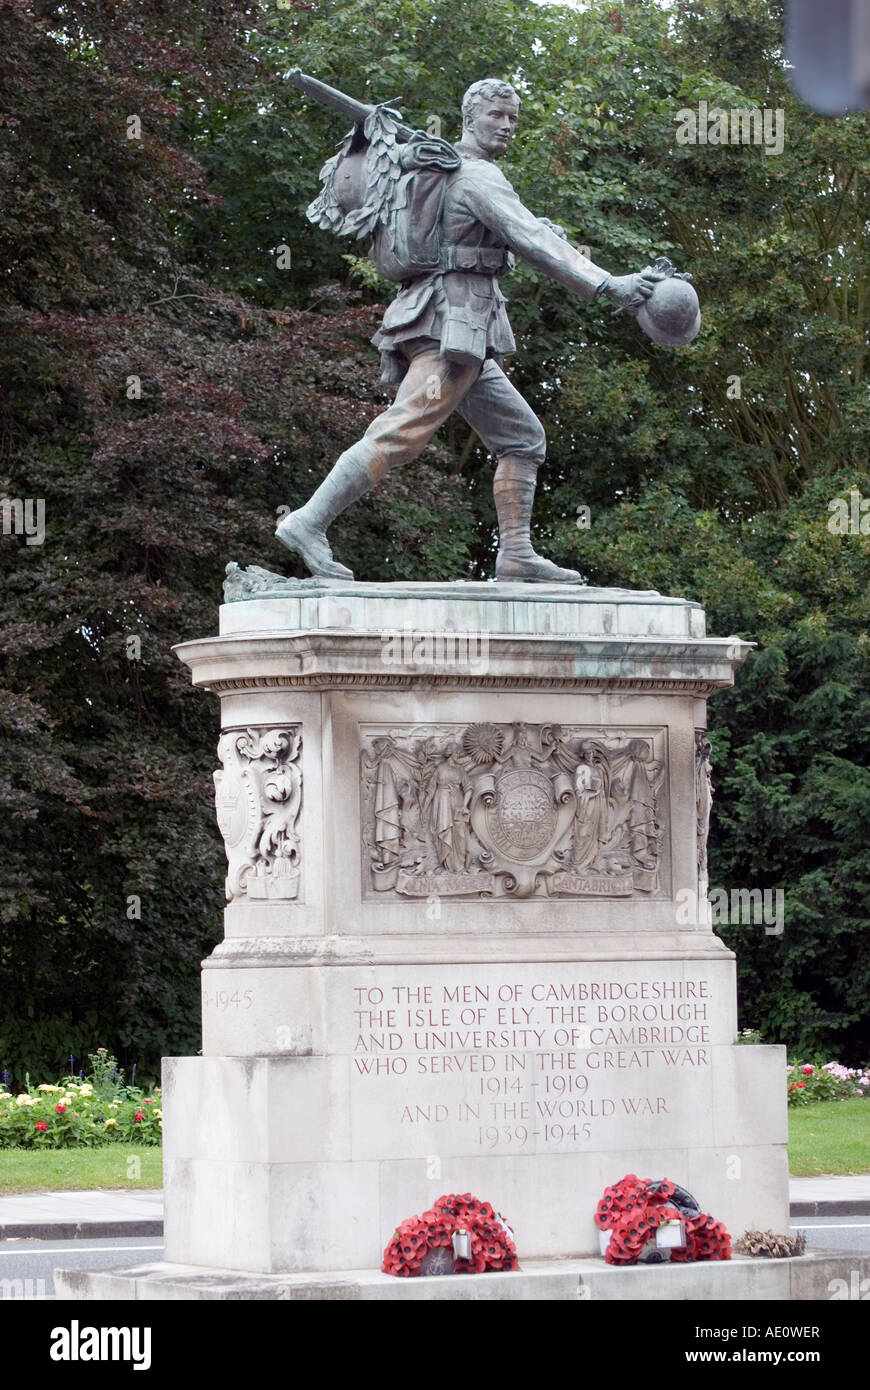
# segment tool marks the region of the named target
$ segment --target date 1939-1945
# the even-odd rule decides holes
[[[591,1126],[587,1122],[579,1125],[543,1124],[539,1130],[532,1131],[525,1125],[506,1126],[502,1125],[480,1126],[478,1133],[478,1144],[491,1149],[500,1146],[524,1147],[531,1139],[540,1138],[546,1144],[579,1143],[587,1142],[591,1137]]]

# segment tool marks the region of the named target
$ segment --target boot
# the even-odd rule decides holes
[[[529,460],[504,456],[499,459],[494,481],[494,496],[499,526],[499,548],[496,561],[496,579],[506,581],[580,583],[581,578],[578,572],[560,567],[535,553],[530,542],[530,523],[537,478],[537,464]]]
[[[334,560],[325,532],[327,528],[338,515],[370,489],[373,483],[368,470],[372,455],[371,447],[364,438],[342,454],[324,481],[305,505],[284,517],[276,529],[276,537],[291,550],[299,554],[313,576],[353,580],[353,571]]]

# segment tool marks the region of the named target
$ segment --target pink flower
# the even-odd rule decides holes
[[[36,1121],[35,1124],[35,1129],[38,1131],[43,1132],[47,1130],[48,1126],[45,1121]]]
[[[56,1112],[62,1114],[66,1113],[66,1106],[62,1104],[55,1105]]]
[[[142,1111],[138,1111],[134,1116],[134,1122],[142,1122],[144,1119],[144,1115]]]
[[[806,1075],[813,1074],[814,1070],[813,1066],[809,1064],[805,1064],[802,1069],[803,1074]]]
[[[806,1083],[800,1082],[802,1083],[796,1083],[796,1088],[799,1089],[805,1089],[806,1087]]]

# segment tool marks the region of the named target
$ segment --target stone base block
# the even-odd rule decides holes
[[[738,1046],[733,956],[713,934],[704,863],[711,792],[705,705],[749,649],[737,639],[708,638],[698,606],[658,595],[522,584],[368,585],[288,580],[233,568],[219,635],[177,648],[197,683],[222,697],[215,804],[227,854],[225,937],[203,968],[203,1056],[164,1062],[166,1256],[191,1288],[221,1269],[248,1290],[299,1276],[298,1289],[348,1287],[337,1271],[377,1269],[397,1223],[447,1193],[473,1191],[505,1214],[523,1260],[572,1260],[599,1253],[593,1213],[604,1188],[630,1173],[676,1180],[737,1237],[750,1225],[787,1229],[785,1049]],[[781,915],[758,889],[740,887],[730,910],[771,934],[782,930]],[[515,1276],[455,1287],[523,1289]],[[399,1285],[350,1279],[386,1298]],[[573,1271],[564,1297],[586,1287]]]
[[[678,1091],[662,1075],[660,1093],[671,1098],[657,1110],[654,1067],[645,1068],[643,1085],[616,1071],[608,1080],[609,1095],[549,1094],[530,1080],[496,1101],[472,1102],[465,1078],[456,1092],[440,1077],[442,1099],[425,1107],[409,1106],[400,1078],[359,1076],[350,1057],[168,1059],[164,1067],[166,1255],[170,1262],[275,1274],[376,1267],[398,1222],[427,1208],[441,1193],[472,1191],[502,1211],[516,1233],[518,1249],[530,1259],[597,1254],[599,1237],[592,1216],[605,1187],[631,1172],[643,1177],[668,1177],[693,1193],[704,1210],[723,1220],[735,1239],[747,1228],[787,1230],[789,1217],[781,1048],[712,1046],[708,1067],[683,1070]],[[382,1104],[386,1085],[394,1092],[394,1104]]]
[[[325,1274],[262,1275],[233,1270],[166,1263],[102,1271],[55,1271],[56,1298],[63,1300],[155,1300],[460,1301],[724,1301],[825,1301],[849,1296],[842,1292],[870,1276],[870,1256],[835,1252],[815,1252],[795,1259],[761,1259],[735,1256],[731,1261],[674,1265],[612,1267],[599,1258],[527,1262],[515,1273],[400,1279],[370,1269]]]

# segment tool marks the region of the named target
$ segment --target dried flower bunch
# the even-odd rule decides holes
[[[783,1258],[804,1255],[806,1248],[806,1236],[804,1232],[799,1232],[794,1236],[775,1233],[773,1231],[747,1230],[734,1245],[735,1253],[774,1258]]]

